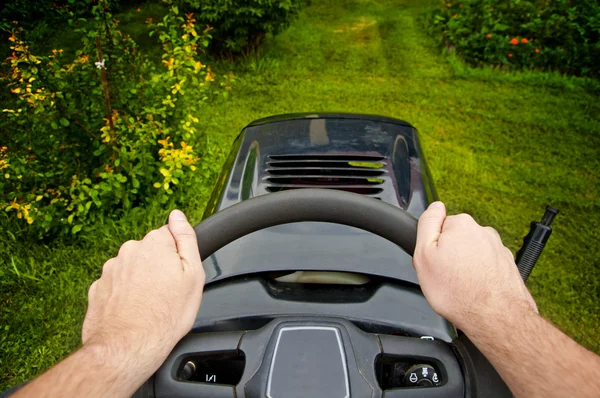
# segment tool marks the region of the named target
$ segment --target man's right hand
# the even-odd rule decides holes
[[[421,287],[429,303],[436,312],[450,321],[460,329],[468,333],[472,327],[477,327],[481,320],[493,318],[508,312],[531,311],[537,312],[536,304],[522,281],[511,252],[503,245],[499,235],[493,228],[480,226],[467,213],[448,217],[442,202],[433,202],[419,219],[416,248],[413,261]]]
[[[417,241],[413,261],[422,290],[433,309],[463,331],[491,363],[516,397],[521,398],[556,398],[569,396],[586,397],[597,397],[600,390],[600,357],[580,346],[538,315],[536,305],[520,276],[511,252],[502,243],[498,234],[493,228],[480,226],[468,215],[447,216],[444,204],[435,201],[419,219]]]

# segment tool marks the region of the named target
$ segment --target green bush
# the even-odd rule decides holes
[[[454,49],[467,61],[474,64],[503,65],[520,68],[548,69],[576,75],[599,77],[600,72],[600,3],[596,0],[472,0],[460,2],[443,1],[443,7],[432,14],[430,20],[432,31],[441,36],[445,44]]]
[[[0,77],[0,85],[10,91],[0,115],[0,208],[15,216],[35,234],[78,232],[85,225],[102,221],[107,216],[118,217],[120,210],[127,210],[151,198],[166,202],[174,192],[187,184],[186,172],[194,171],[202,152],[191,145],[203,124],[196,116],[209,98],[228,95],[230,76],[217,78],[209,66],[202,64],[199,55],[211,40],[207,30],[199,31],[192,16],[182,17],[174,5],[161,22],[150,26],[163,45],[162,65],[158,68],[139,52],[137,45],[129,36],[122,34],[103,1],[92,8],[95,29],[77,29],[82,36],[82,46],[73,62],[62,61],[62,49],[54,49],[49,57],[32,54],[27,43],[21,39],[22,28],[14,27],[10,37],[12,54],[7,60],[9,73]]]
[[[70,15],[83,16],[89,15],[91,11],[91,3],[97,3],[97,0],[39,0],[35,1],[27,0],[3,0],[0,6],[0,30],[10,30],[12,21],[18,21],[24,27],[28,29],[34,27],[40,23],[55,23],[65,21]],[[112,9],[118,4],[118,0],[108,0],[103,3]]]
[[[267,34],[276,34],[286,28],[302,6],[303,0],[180,0],[183,8],[190,11],[195,12],[199,21],[213,27],[211,48],[212,52],[220,55],[231,56],[243,54],[248,55],[256,51],[262,44]]]

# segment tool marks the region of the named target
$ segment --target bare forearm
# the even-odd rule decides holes
[[[582,347],[536,313],[528,309],[507,309],[506,313],[473,323],[473,330],[465,331],[469,337],[493,365],[516,397],[597,397],[600,390],[600,357]]]
[[[88,347],[84,346],[66,359],[21,389],[11,396],[16,398],[33,397],[73,397],[77,396],[86,397],[130,397],[145,380],[146,375],[134,371],[139,369],[130,361],[119,361],[109,355],[99,347]]]

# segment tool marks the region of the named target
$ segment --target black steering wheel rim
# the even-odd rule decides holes
[[[268,194],[247,200],[221,211],[204,220],[194,227],[201,257],[204,260],[226,245],[250,233],[270,227],[289,223],[313,221],[335,223],[354,227],[371,232],[388,240],[397,245],[410,255],[414,254],[417,232],[417,219],[404,210],[381,201],[358,194],[329,189],[300,189]]]
[[[333,316],[292,316],[280,315],[259,329],[224,331],[208,333],[190,333],[180,341],[154,376],[138,392],[138,397],[194,397],[199,396],[232,397],[238,396],[255,397],[270,396],[271,380],[280,380],[269,371],[275,367],[279,341],[283,331],[298,330],[302,331],[337,330],[339,350],[347,355],[344,367],[353,396],[398,397],[481,396],[507,397],[512,395],[502,380],[482,354],[463,335],[449,344],[443,341],[419,338],[414,336],[399,336],[364,332],[349,320]],[[371,232],[396,244],[410,255],[414,255],[417,231],[417,220],[405,211],[377,200],[348,192],[319,189],[304,189],[270,194],[248,200],[217,213],[195,227],[201,258],[205,259],[227,244],[252,232],[281,224],[310,221],[335,223],[355,227]],[[374,367],[377,359],[386,356],[395,360],[408,361],[434,366],[440,376],[441,383],[434,388],[389,388],[379,383]],[[233,355],[237,357],[241,354],[245,359],[239,378],[230,384],[212,384],[213,376],[194,381],[178,376],[187,361],[222,355]],[[282,371],[280,385],[287,386],[297,370],[292,363],[292,371]],[[312,363],[302,371],[318,366],[317,371],[333,369],[329,363],[323,364]],[[474,389],[469,383],[482,383],[474,378],[480,373],[484,383]],[[339,386],[328,379],[324,391],[332,391],[328,386]],[[298,386],[303,394],[306,388],[303,380]],[[286,347],[295,347],[298,343],[294,342]]]

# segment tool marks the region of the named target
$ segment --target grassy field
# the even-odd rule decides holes
[[[278,113],[332,111],[375,113],[404,119],[418,127],[438,191],[452,213],[469,212],[482,224],[495,226],[506,245],[515,252],[528,229],[529,222],[540,218],[547,203],[560,209],[553,236],[528,283],[542,314],[582,344],[600,354],[600,263],[598,249],[600,222],[600,102],[583,81],[536,73],[502,74],[493,71],[468,69],[454,58],[443,56],[423,28],[422,14],[438,0],[326,0],[313,3],[288,30],[269,42],[262,57],[236,65],[220,64],[221,70],[233,69],[240,78],[229,101],[210,110],[209,139],[222,149],[208,162],[221,162],[238,130],[254,119]],[[52,365],[79,345],[81,323],[85,312],[87,287],[99,275],[103,262],[115,254],[121,242],[142,236],[145,231],[162,223],[168,211],[158,206],[124,215],[120,221],[98,226],[95,232],[82,235],[77,242],[46,245],[21,241],[4,227],[0,245],[0,389],[24,381]],[[185,193],[186,210],[193,221],[199,221],[213,179],[200,180],[198,191]],[[133,26],[148,15],[128,19]]]

